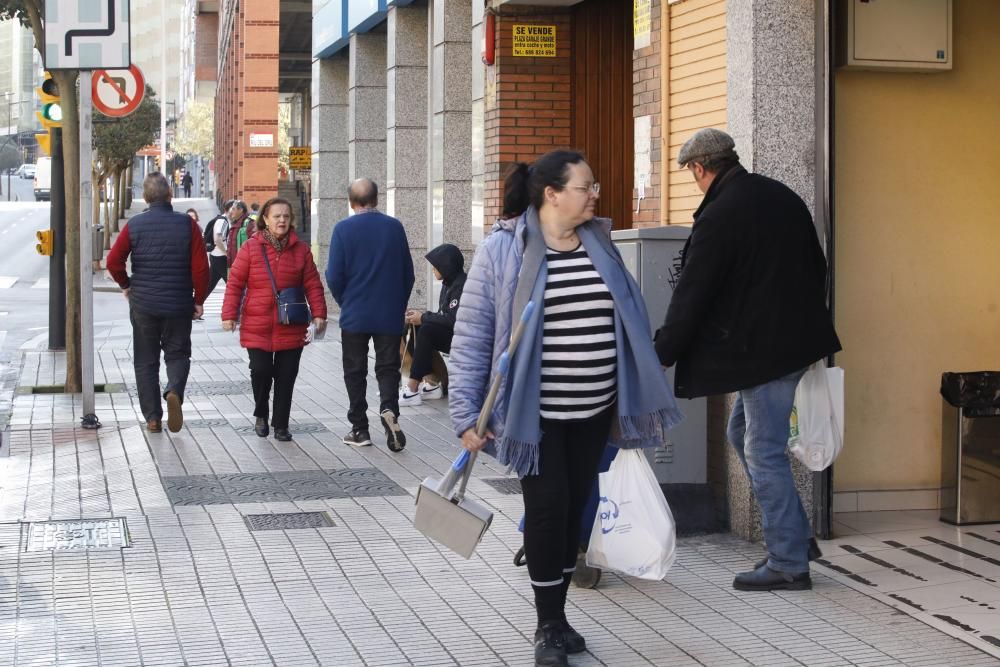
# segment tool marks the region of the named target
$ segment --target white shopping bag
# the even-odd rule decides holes
[[[827,368],[822,360],[812,365],[803,376],[796,390],[795,401],[791,417],[788,445],[792,453],[809,469],[816,472],[824,470],[832,464],[843,448],[844,422],[844,370],[838,367]]]
[[[644,579],[659,580],[664,578],[674,561],[676,540],[674,520],[667,502],[644,453],[638,449],[620,450],[608,471],[599,475],[599,505],[591,535],[586,560],[588,565]]]

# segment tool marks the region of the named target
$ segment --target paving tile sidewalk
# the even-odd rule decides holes
[[[520,495],[503,493],[486,481],[507,476],[491,459],[484,456],[468,489],[496,512],[494,523],[476,554],[466,562],[428,541],[412,528],[413,496],[421,478],[444,469],[457,452],[443,400],[404,410],[401,421],[409,442],[404,453],[389,453],[379,428],[372,429],[377,445],[354,450],[339,439],[348,429],[337,330],[305,350],[293,403],[291,444],[254,437],[246,357],[235,336],[221,331],[216,320],[222,287],[209,300],[206,321],[195,323],[193,364],[182,432],[145,433],[134,392],[129,322],[105,322],[97,330],[97,379],[113,390],[97,397],[100,431],[79,430],[80,404],[73,396],[18,394],[0,455],[0,665],[531,665],[534,613],[526,571],[511,564],[519,539]],[[761,548],[724,535],[680,540],[676,565],[664,582],[645,582],[606,574],[596,590],[571,589],[568,616],[588,641],[589,652],[571,658],[572,665],[994,665],[998,660],[818,573],[810,593],[739,594],[730,588],[732,577],[760,556]],[[131,544],[126,548],[43,551],[24,551],[23,521],[125,517]],[[26,351],[18,371],[19,387],[55,383],[63,371],[63,354]],[[325,511],[333,526],[251,531],[246,515]],[[370,377],[369,405],[378,405]]]

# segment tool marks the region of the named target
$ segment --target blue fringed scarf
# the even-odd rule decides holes
[[[617,392],[616,415],[609,438],[609,443],[619,448],[655,447],[663,443],[665,430],[677,424],[683,418],[653,346],[648,317],[640,290],[598,220],[592,220],[577,228],[577,233],[595,268],[609,289],[615,305],[615,324],[617,355]],[[538,305],[525,327],[522,341],[514,356],[512,367],[506,381],[507,410],[503,433],[497,444],[497,460],[521,476],[539,473],[540,411],[540,395],[544,309],[544,293],[547,277],[544,240],[539,225],[537,212],[532,206],[525,214],[525,248],[513,304],[512,320],[516,322],[529,300]]]

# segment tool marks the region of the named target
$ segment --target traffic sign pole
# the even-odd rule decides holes
[[[52,128],[50,200],[50,228],[53,233],[53,253],[50,258],[49,279],[49,350],[64,350],[66,346],[65,306],[66,302],[66,264],[65,260],[66,238],[64,171],[64,161],[62,147],[62,127]]]
[[[92,88],[82,84],[79,88],[80,104],[80,223],[81,349],[82,393],[82,427],[93,430],[100,426],[95,407],[94,365],[93,298],[93,221],[89,218],[92,214],[93,185],[92,178]]]

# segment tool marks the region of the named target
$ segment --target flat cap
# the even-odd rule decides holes
[[[714,128],[705,128],[698,131],[684,143],[679,152],[678,159],[678,164],[683,167],[691,162],[711,157],[734,153],[735,143],[731,136],[725,132]]]

